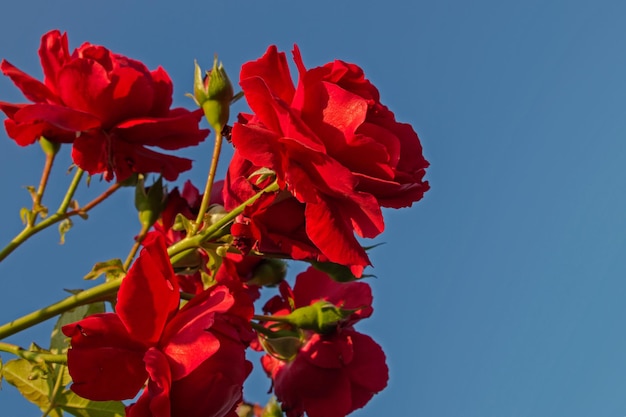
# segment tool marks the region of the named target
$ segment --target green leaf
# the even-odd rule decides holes
[[[262,412],[261,417],[283,417],[283,413],[280,405],[277,401],[276,397],[272,396],[264,408]]]
[[[31,210],[25,207],[24,207],[20,209],[20,219],[21,219],[23,224],[27,224],[32,215],[32,214]]]
[[[62,314],[57,321],[51,335],[50,348],[50,352],[55,354],[64,353],[68,347],[68,338],[62,333],[61,328],[66,325],[73,323],[93,314],[106,312],[104,302],[96,302],[91,304],[77,307]]]
[[[75,416],[82,417],[124,417],[125,413],[125,407],[123,403],[119,401],[91,401],[80,397],[71,391],[66,390],[56,398],[56,402],[61,409]]]
[[[58,227],[60,235],[60,244],[64,244],[65,240],[65,236],[66,234],[71,228],[73,226],[73,222],[68,218],[65,219],[59,223],[59,227]]]
[[[193,222],[182,214],[178,213],[175,218],[174,224],[172,226],[172,230],[177,231],[185,231],[188,236],[191,232],[193,228]]]
[[[123,264],[121,260],[117,258],[106,261],[96,263],[91,270],[83,279],[88,280],[92,280],[97,278],[104,273],[107,282],[114,279],[122,278],[126,273],[124,269]]]
[[[358,280],[364,278],[370,277],[374,277],[374,275],[363,274],[361,278],[357,278],[351,271],[350,268],[340,264],[329,262],[324,262],[310,261],[311,265],[316,269],[327,274],[334,280],[338,282],[349,282]]]
[[[16,387],[22,395],[29,401],[40,407],[40,409],[44,411],[48,409],[50,405],[49,396],[54,384],[54,379],[53,374],[42,372],[40,365],[32,363],[24,359],[16,359],[8,362],[2,367],[2,374],[8,383]]]

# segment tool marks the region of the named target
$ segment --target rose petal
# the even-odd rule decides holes
[[[152,242],[148,242],[122,282],[118,295],[118,301],[116,311],[128,332],[148,346],[153,346],[157,344],[168,320],[177,311],[180,297],[173,269],[170,263],[163,237],[158,234]]]

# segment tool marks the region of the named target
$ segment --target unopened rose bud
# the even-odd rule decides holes
[[[269,287],[277,285],[284,280],[286,273],[286,264],[284,261],[277,259],[264,259],[254,268],[251,279],[245,283],[262,286],[269,286]]]
[[[221,132],[228,121],[230,105],[234,95],[233,87],[227,75],[222,63],[218,63],[218,58],[215,56],[212,70],[208,71],[203,79],[200,68],[196,61],[194,76],[194,98],[197,104],[202,108],[209,123],[216,132]]]
[[[271,397],[267,404],[266,405],[263,409],[261,416],[262,417],[283,417],[284,415],[281,409],[281,405],[277,402],[276,397]]]
[[[293,360],[302,346],[302,340],[295,332],[288,332],[292,334],[283,335],[279,333],[271,337],[260,335],[259,340],[263,348],[267,353],[280,360],[289,361]],[[288,331],[283,331],[281,332],[285,333]]]
[[[321,300],[309,306],[301,307],[295,310],[287,316],[281,316],[281,321],[289,323],[301,329],[310,330],[320,333],[326,333],[332,330],[341,321],[345,319],[357,310],[350,310],[342,309],[324,300]]]

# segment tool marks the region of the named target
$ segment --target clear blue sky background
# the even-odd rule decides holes
[[[35,76],[42,74],[36,53],[41,35],[54,27],[68,32],[71,49],[88,40],[145,62],[151,69],[161,64],[174,79],[176,104],[192,106],[183,94],[191,90],[193,58],[208,67],[217,52],[236,81],[241,63],[259,57],[272,42],[287,51],[297,42],[309,67],[339,58],[362,66],[398,119],[415,125],[432,166],[427,173],[433,189],[412,210],[386,211],[387,232],[373,242],[388,242],[373,251],[375,314],[359,328],[375,337],[387,352],[392,377],[388,388],[354,416],[501,417],[622,417],[626,415],[626,25],[626,3],[619,1],[503,1],[499,0],[385,1],[204,1],[160,2],[111,0],[106,2],[48,1],[9,2],[0,9],[0,55]],[[63,297],[62,288],[87,287],[80,279],[96,261],[125,256],[138,229],[129,190],[94,211],[89,222],[77,221],[64,246],[58,246],[58,234],[52,229],[20,248],[0,268],[0,319],[3,323]],[[17,211],[30,203],[23,186],[38,182],[42,158],[37,147],[19,148],[2,132],[0,136],[0,178],[2,189],[0,244],[8,242],[21,228]],[[7,383],[0,393],[1,415],[21,417],[38,415]],[[197,160],[194,170],[180,179],[205,180],[212,144],[208,142],[186,153]],[[51,326],[49,322],[10,340],[25,345],[34,340],[44,345]],[[48,197],[57,196],[67,186],[66,160],[59,163]],[[263,401],[269,384],[258,374],[251,379],[249,399]],[[0,79],[0,101],[23,101],[7,79]],[[90,191],[77,195],[83,204],[106,186],[94,180]],[[52,208],[59,201],[47,199]]]

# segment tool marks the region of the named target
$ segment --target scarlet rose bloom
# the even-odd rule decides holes
[[[344,417],[355,410],[364,407],[374,395],[386,387],[388,378],[388,369],[385,363],[385,355],[379,345],[368,336],[360,333],[351,328],[346,328],[330,336],[314,334],[308,339],[294,360],[287,363],[268,355],[262,358],[263,367],[274,381],[274,391],[288,417],[302,417],[306,411],[307,417]]]
[[[108,182],[115,177],[121,182],[134,173],[157,172],[168,180],[175,180],[180,173],[191,168],[191,160],[155,152],[147,147],[155,147],[170,150],[196,145],[207,136],[209,130],[200,130],[198,124],[202,117],[201,110],[193,112],[180,108],[171,109],[173,87],[170,79],[162,67],[150,72],[143,63],[114,53],[103,47],[85,43],[70,54],[66,35],[55,30],[43,35],[39,52],[44,74],[43,83],[26,74],[5,60],[0,64],[0,68],[33,104],[15,104],[0,102],[0,108],[6,115],[5,125],[8,135],[20,146],[30,145],[42,136],[52,142],[73,144],[72,157],[75,163],[90,174],[102,173]]]
[[[225,206],[229,210],[251,196],[251,187],[244,184],[252,173],[263,167],[274,170],[282,190],[287,190],[302,206],[300,215],[308,241],[315,246],[322,257],[339,264],[362,267],[370,264],[367,255],[354,236],[354,232],[363,237],[373,238],[383,231],[384,225],[380,207],[402,208],[420,200],[429,187],[423,179],[428,162],[424,159],[419,138],[410,125],[396,122],[393,113],[380,103],[378,90],[364,77],[362,70],[356,65],[338,61],[308,70],[304,67],[298,48],[294,48],[294,58],[299,74],[298,85],[294,87],[284,53],[279,53],[274,45],[259,60],[247,63],[242,67],[240,83],[253,115],[242,115],[232,129],[232,141],[236,148],[234,162],[229,169],[225,194]],[[262,237],[278,245],[289,239],[278,239],[269,231]],[[249,168],[240,162],[239,158],[250,162]],[[292,223],[299,221],[289,218]]]
[[[363,406],[377,393],[387,386],[388,372],[384,353],[378,344],[369,337],[354,330],[353,325],[359,320],[370,316],[372,299],[370,287],[362,282],[337,283],[322,272],[310,268],[298,276],[292,292],[285,283],[281,284],[281,297],[275,297],[266,303],[265,310],[276,315],[288,314],[295,308],[311,305],[320,300],[326,300],[344,309],[356,311],[337,326],[334,332],[324,335],[306,331],[302,346],[293,360],[287,361],[267,354],[262,359],[263,367],[273,381],[274,391],[288,417],[302,417],[306,411],[307,417],[342,417]]]
[[[242,385],[252,366],[245,359],[245,349],[252,336],[249,321],[253,312],[252,305],[231,292],[225,286],[217,286],[197,296],[179,310],[179,290],[162,237],[156,236],[144,248],[122,283],[118,294],[117,313],[96,314],[62,328],[63,333],[71,338],[71,348],[68,352],[68,367],[73,380],[72,390],[82,397],[93,400],[123,400],[135,397],[147,380],[147,387],[137,403],[128,408],[127,415],[134,417],[211,417],[234,416],[234,411],[242,396]]]

